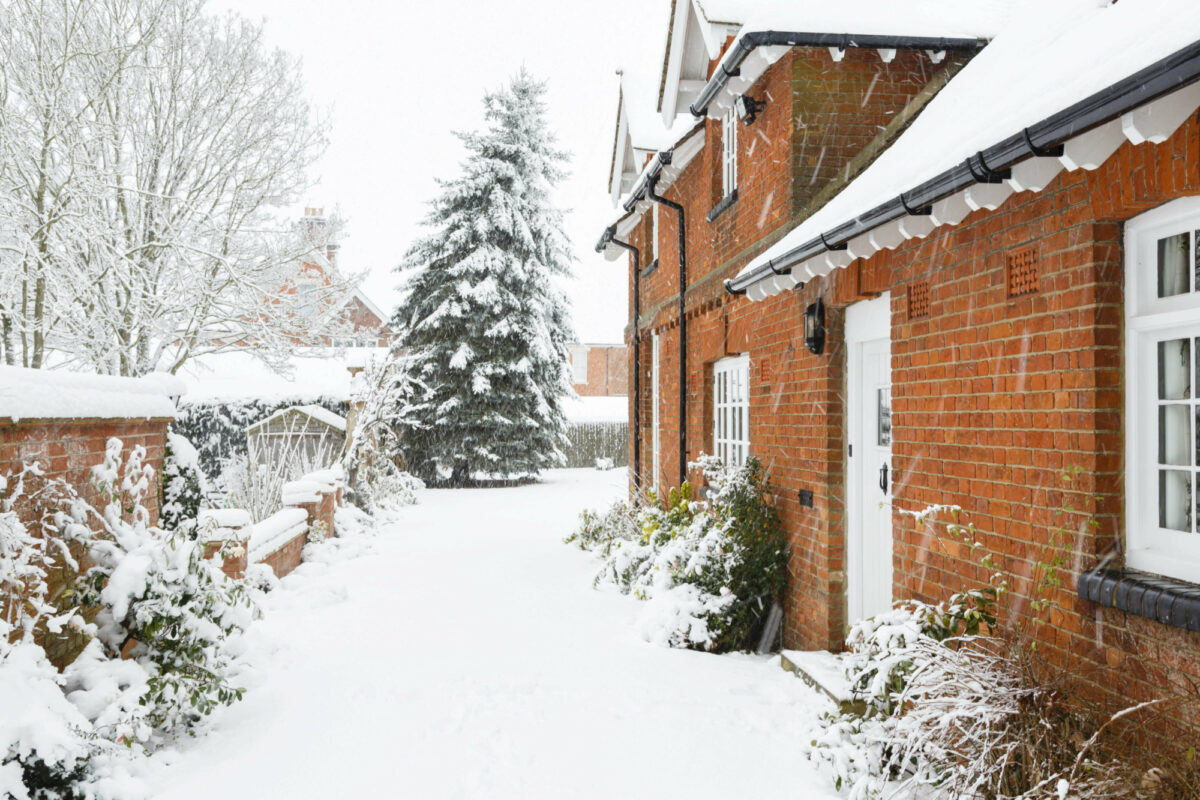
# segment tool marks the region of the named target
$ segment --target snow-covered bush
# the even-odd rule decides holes
[[[228,678],[231,658],[225,647],[230,637],[247,626],[256,608],[245,584],[225,577],[218,559],[204,559],[204,545],[177,531],[167,531],[151,525],[143,501],[154,477],[142,447],[134,447],[123,460],[121,440],[109,439],[104,462],[93,469],[93,481],[109,502],[99,514],[106,535],[93,539],[89,553],[92,564],[81,583],[84,602],[100,607],[96,618],[97,637],[109,657],[128,655],[144,668],[148,677],[139,701],[144,707],[144,726],[134,726],[137,732],[170,735],[187,729],[220,704],[229,704],[240,698],[243,691]]]
[[[421,424],[415,419],[416,411],[430,394],[424,384],[413,377],[407,356],[392,353],[387,359],[370,364],[357,379],[354,393],[358,406],[342,463],[349,478],[351,500],[372,515],[392,513],[399,508],[418,502],[418,492],[425,488],[425,482],[403,470],[405,439]]]
[[[605,561],[597,582],[607,582],[646,601],[639,622],[644,639],[665,645],[717,651],[748,650],[756,647],[772,603],[782,592],[786,578],[786,543],[776,512],[767,499],[761,464],[753,458],[741,467],[728,467],[715,458],[702,457],[696,464],[710,483],[708,501],[695,501],[688,483],[670,491],[665,506],[660,506],[653,494],[640,506],[618,503],[602,515],[584,512],[579,530],[567,540],[596,553]]]
[[[0,475],[0,797],[28,798],[30,789],[59,793],[85,778],[87,763],[94,750],[87,738],[89,722],[64,696],[58,685],[58,674],[35,639],[36,635],[80,623],[72,609],[62,613],[49,602],[48,570],[63,560],[74,565],[68,544],[85,536],[87,532],[70,513],[70,505],[76,498],[62,482],[41,481],[42,471],[35,465],[26,465],[20,472]]]
[[[168,432],[160,494],[160,526],[167,530],[177,530],[187,526],[198,517],[207,487],[207,481],[200,467],[199,453],[185,437]]]
[[[1132,718],[1144,714],[1151,702],[1114,711],[1090,700],[1073,686],[1070,671],[1049,665],[1015,631],[1003,636],[998,627],[998,600],[1004,584],[956,594],[945,604],[902,603],[892,610],[854,625],[847,639],[846,673],[864,713],[828,714],[807,753],[825,775],[852,800],[919,797],[940,800],[978,797],[990,800],[1081,800],[1099,797],[1144,798],[1200,798],[1200,768],[1193,757],[1180,763],[1155,763],[1154,749],[1138,746],[1142,732]]]
[[[329,536],[328,525],[324,520],[315,520],[309,527],[306,537],[307,544],[318,544],[326,540]]]
[[[403,507],[419,503],[419,492],[426,488],[422,480],[386,462],[377,462],[370,469],[360,470],[355,499],[364,510],[373,515],[386,515]]]
[[[599,457],[595,459],[595,467],[597,470],[604,471],[610,470],[614,468],[614,459],[610,457]]]

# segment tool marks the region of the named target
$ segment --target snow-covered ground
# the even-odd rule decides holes
[[[425,491],[420,503],[374,537],[334,541],[321,547],[322,560],[304,565],[270,595],[267,616],[250,635],[253,686],[241,703],[218,712],[208,735],[189,743],[158,772],[153,796],[167,800],[194,798],[629,798],[836,797],[800,754],[825,701],[779,667],[777,658],[715,655],[667,649],[642,642],[632,626],[638,601],[591,587],[597,564],[590,555],[562,543],[582,507],[606,505],[624,491],[625,471],[561,470],[538,485],[506,489]]]

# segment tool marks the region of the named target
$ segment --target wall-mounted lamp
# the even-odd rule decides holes
[[[808,305],[804,313],[804,330],[805,344],[812,353],[819,355],[823,352],[823,347],[825,339],[825,328],[824,309],[822,300],[818,298],[814,303]]]
[[[735,113],[738,119],[749,125],[755,121],[758,113],[765,109],[766,105],[765,101],[757,100],[748,95],[741,95],[736,98],[734,105]]]

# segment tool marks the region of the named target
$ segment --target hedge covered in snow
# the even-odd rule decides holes
[[[311,404],[318,405],[344,418],[350,408],[344,399],[315,394],[301,397],[187,402],[186,395],[171,429],[189,440],[198,451],[200,468],[209,481],[216,481],[222,470],[224,462],[233,457],[245,455],[248,449],[245,428],[289,406]]]

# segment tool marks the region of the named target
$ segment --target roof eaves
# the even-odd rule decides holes
[[[934,203],[948,199],[977,184],[996,182],[996,178],[1018,163],[1032,157],[1057,157],[1068,141],[1121,119],[1126,114],[1200,82],[1200,45],[1198,41],[995,143],[959,164],[769,260],[762,262],[726,282],[726,290],[739,295],[764,278],[786,274],[799,263],[833,250],[843,250],[851,239],[868,234],[884,225],[926,210]]]

